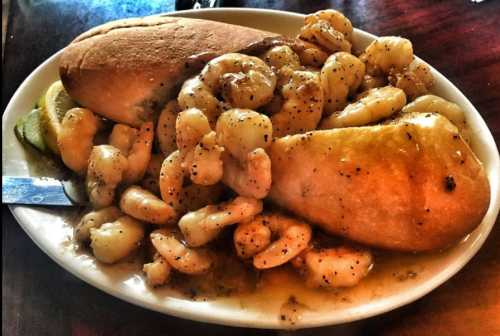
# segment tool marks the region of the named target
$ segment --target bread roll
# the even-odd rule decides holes
[[[483,166],[459,134],[457,128],[444,117],[436,114],[410,114],[392,124],[317,131],[282,138],[273,142],[269,152],[272,162],[273,183],[269,196],[274,202],[321,227],[328,232],[346,237],[358,242],[377,247],[403,251],[424,251],[444,248],[458,241],[478,226],[487,211],[490,200],[489,184]]]
[[[127,19],[110,22],[92,29],[79,36],[65,48],[60,59],[60,77],[70,96],[81,105],[111,120],[138,127],[143,121],[151,119],[153,113],[161,108],[185,79],[203,66],[205,62],[216,56],[230,52],[236,52],[275,34],[239,26],[204,20],[163,16]]]

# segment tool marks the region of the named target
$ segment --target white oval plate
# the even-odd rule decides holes
[[[293,282],[285,287],[283,283],[271,288],[265,288],[248,297],[222,298],[205,302],[196,302],[184,299],[170,289],[152,290],[147,287],[137,265],[124,263],[111,267],[98,264],[88,255],[77,251],[72,243],[72,227],[66,222],[75,213],[70,209],[51,209],[20,206],[11,206],[11,210],[22,227],[35,243],[58,264],[84,281],[110,294],[136,305],[179,317],[212,323],[259,328],[302,328],[337,324],[362,319],[394,309],[420,298],[447,280],[461,269],[480,248],[492,228],[499,210],[499,155],[493,138],[480,114],[457,88],[436,70],[432,69],[436,82],[434,93],[459,104],[465,111],[474,135],[473,147],[486,168],[491,188],[491,204],[480,226],[457,246],[437,255],[412,256],[396,258],[393,264],[390,259],[364,281],[354,289],[327,294],[321,291],[304,290],[298,283]],[[54,81],[58,79],[58,52],[33,71],[14,94],[3,115],[3,150],[2,154],[3,175],[31,176],[26,152],[14,136],[13,129],[17,118],[31,109],[40,94]],[[293,36],[303,23],[303,15],[279,11],[247,9],[213,9],[172,13],[172,15],[208,19],[248,26]],[[293,293],[306,307],[294,326],[283,324],[279,318],[280,306]],[[355,47],[364,48],[375,36],[356,29],[355,34]]]

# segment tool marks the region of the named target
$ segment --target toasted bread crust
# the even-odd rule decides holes
[[[82,34],[66,47],[60,58],[60,77],[68,93],[80,104],[107,118],[134,126],[138,126],[145,120],[150,119],[153,112],[161,107],[171,96],[176,87],[209,59],[228,52],[236,52],[275,34],[239,26],[211,21],[176,17],[153,16],[114,21],[94,28]],[[197,55],[201,57],[192,59]]]

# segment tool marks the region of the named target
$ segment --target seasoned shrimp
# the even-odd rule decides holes
[[[224,190],[224,186],[220,183],[212,185],[207,186],[195,184],[194,183],[182,188],[179,204],[179,208],[175,210],[180,214],[183,214],[189,211],[194,211],[206,206],[210,204],[215,204],[219,203]]]
[[[183,216],[179,221],[178,225],[184,236],[188,244],[195,247],[203,245],[215,238],[225,226],[231,225],[240,222],[247,221],[262,211],[262,201],[253,198],[243,197],[239,196],[232,200],[218,205],[209,205],[196,211],[190,212]]]
[[[270,145],[272,137],[272,125],[270,119],[266,116],[250,110],[238,109],[232,109],[223,113],[218,120],[216,126],[217,142],[226,149],[223,156],[224,166],[223,182],[241,195],[250,197],[263,198],[267,195],[271,185],[271,169],[270,160],[264,149]]]
[[[202,185],[211,185],[215,184],[221,180],[223,175],[223,163],[221,158],[221,154],[224,150],[224,148],[216,144],[216,133],[212,131],[204,136],[196,147],[195,147],[191,165],[189,168],[191,181],[194,183]]]
[[[300,44],[296,51],[300,59],[301,64],[306,65],[304,66],[320,67],[324,64],[326,60],[329,56],[329,53],[325,52],[319,47],[312,43],[305,41],[300,41]]]
[[[234,232],[233,237],[234,246],[238,256],[243,259],[250,258],[267,248],[271,241],[271,231],[266,224],[265,216],[258,216],[254,219],[247,222],[242,222],[239,224]]]
[[[161,112],[158,119],[156,130],[156,136],[160,150],[164,155],[168,155],[177,149],[176,138],[176,121],[177,115],[180,111],[180,108],[176,100],[171,100],[164,108]]]
[[[98,228],[91,228],[90,231],[91,246],[94,256],[100,261],[106,263],[114,263],[122,259],[139,247],[144,235],[144,229],[143,224],[135,219],[128,216],[122,216],[112,222],[103,224]]]
[[[109,137],[109,145],[110,145],[120,150],[123,155],[127,157],[132,146],[136,140],[138,133],[137,129],[124,124],[115,124]]]
[[[366,63],[366,72],[371,75],[377,76],[384,75],[388,75],[391,71],[401,71],[413,61],[413,50],[411,42],[405,38],[393,36],[387,36],[383,37],[379,37],[368,46],[360,57],[360,59]]]
[[[276,77],[273,71],[259,58],[236,53],[230,53],[218,57],[207,63],[200,75],[186,82],[179,93],[178,100],[181,107],[185,109],[193,107],[197,107],[203,111],[211,123],[214,123],[221,110],[221,104],[215,96],[220,94],[229,106],[234,107],[255,109],[267,103],[271,100],[276,84]]]
[[[354,286],[360,282],[370,271],[373,261],[370,251],[364,249],[341,246],[341,247],[321,249],[311,249],[304,252],[295,259],[301,259],[301,262],[292,262],[293,266],[299,267],[306,280],[306,284],[311,287],[333,288]]]
[[[260,223],[268,227],[273,234],[280,237],[265,248],[265,249],[254,256],[253,261],[254,267],[258,269],[266,269],[278,266],[287,262],[301,253],[308,245],[312,235],[311,227],[306,223],[297,219],[280,214],[272,214],[268,215],[262,215],[255,218],[254,222]]]
[[[331,114],[344,108],[347,104],[347,100],[348,96],[356,92],[362,81],[365,71],[365,64],[355,56],[345,52],[337,52],[329,57],[322,68],[321,73],[321,83],[323,88],[325,103],[324,109],[327,114]]]
[[[172,153],[163,161],[160,172],[159,182],[159,186],[162,200],[175,209],[180,209],[181,193],[184,179],[185,171],[182,165],[182,157],[178,149]]]
[[[400,110],[406,103],[406,97],[403,90],[389,86],[377,88],[367,91],[361,99],[349,105],[341,112],[333,114],[322,121],[321,128],[326,129],[344,127],[360,126],[368,124],[390,116]]]
[[[328,21],[320,20],[319,21],[306,24],[301,28],[298,38],[316,45],[330,53],[334,53],[340,51],[351,52],[351,44],[342,33],[334,29]]]
[[[114,206],[110,206],[102,209],[90,212],[83,216],[80,221],[77,225],[74,230],[74,235],[76,240],[84,242],[88,241],[90,238],[90,228],[99,228],[102,224],[113,221],[124,215],[118,208]]]
[[[261,56],[261,57],[272,69],[279,70],[285,67],[293,69],[297,69],[301,66],[299,57],[289,46],[283,45],[281,46],[276,46],[270,49]]]
[[[182,273],[191,274],[201,274],[205,273],[211,268],[215,261],[214,255],[208,250],[204,248],[191,248],[183,244],[180,233],[174,229],[160,229],[153,231],[150,235],[152,244],[158,252],[173,268]]]
[[[171,272],[171,267],[165,259],[157,252],[154,257],[152,262],[143,265],[143,271],[145,272],[148,284],[154,287],[163,285],[168,282]]]
[[[100,145],[93,147],[89,160],[86,182],[87,192],[91,204],[96,208],[101,208],[109,206],[113,203],[115,193],[115,189],[121,181],[128,166],[128,160],[121,153],[119,149],[109,145]]]
[[[141,183],[142,187],[148,190],[156,195],[160,195],[159,180],[161,168],[163,162],[165,158],[163,154],[152,154],[151,159],[146,170],[146,174]]]
[[[301,71],[297,70],[292,72],[287,83],[280,88],[283,101],[280,111],[271,116],[271,120],[273,128],[274,136],[279,137],[305,132],[316,128],[321,118],[323,107],[323,89],[322,91],[320,76],[316,73],[309,71]]]
[[[152,121],[143,123],[131,148],[127,157],[129,164],[124,177],[124,181],[129,184],[136,183],[142,179],[145,173],[151,157],[151,152],[154,135],[154,130]]]
[[[315,23],[322,20],[327,22],[337,31],[343,34],[348,41],[352,42],[353,28],[351,21],[339,11],[331,9],[324,10],[318,11],[312,14],[307,15],[304,21],[306,25],[308,24]]]
[[[65,165],[72,170],[81,175],[85,174],[88,166],[88,162],[93,145],[93,139],[99,128],[101,123],[99,118],[95,116],[93,112],[87,109],[81,108],[73,108],[66,113],[62,121],[57,140],[61,158]]]
[[[389,80],[392,85],[401,89],[404,90],[409,100],[412,100],[429,92],[434,83],[434,79],[429,67],[425,63],[415,60],[402,72],[393,73],[389,76]]]
[[[129,186],[122,194],[120,200],[120,209],[125,213],[133,217],[146,222],[157,224],[166,224],[176,216],[175,209],[163,201],[150,192],[137,186]]]
[[[450,120],[459,130],[461,135],[466,142],[470,143],[470,131],[463,110],[456,104],[434,95],[423,95],[402,108],[402,113],[421,112],[431,112],[441,114]]]

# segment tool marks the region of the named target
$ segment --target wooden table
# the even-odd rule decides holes
[[[2,205],[2,325],[4,335],[141,335],[191,334],[216,335],[287,334],[289,333],[239,329],[198,323],[166,316],[125,303],[90,286],[69,274],[41,252],[21,229],[6,207]],[[443,1],[376,0],[372,1],[292,1],[226,0],[224,5],[271,8],[307,13],[329,7],[337,8],[346,14],[355,26],[378,35],[402,35],[412,40],[417,55],[428,61],[458,86],[477,108],[493,132],[497,145],[500,141],[500,1],[489,0],[477,5],[465,0]],[[477,335],[500,335],[500,225],[499,220],[482,249],[463,270],[442,286],[417,302],[387,314],[348,325],[297,332],[303,335]],[[11,0],[2,81],[2,111],[18,86],[34,68],[80,33],[95,25],[117,18],[144,15],[173,10],[173,0],[167,0],[71,1],[57,1]]]

